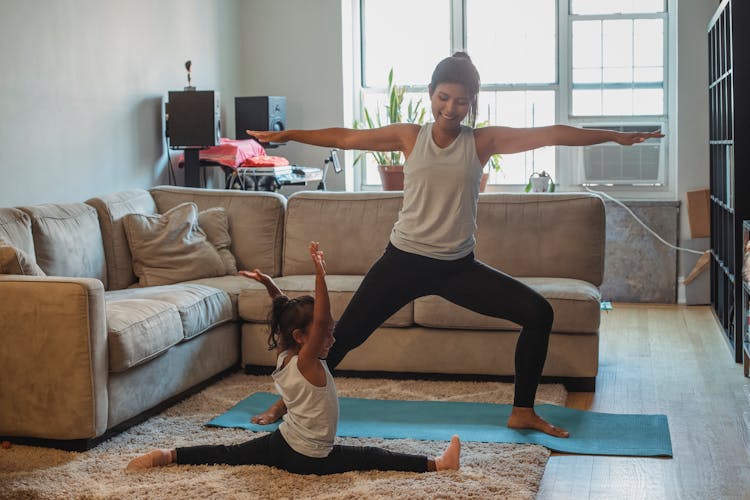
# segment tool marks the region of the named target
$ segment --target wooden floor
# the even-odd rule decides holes
[[[614,304],[614,310],[603,314],[600,347],[600,365],[596,393],[570,393],[566,405],[573,408],[616,413],[660,413],[668,416],[674,455],[673,459],[559,455],[551,456],[537,498],[547,499],[750,499],[750,442],[742,413],[750,413],[750,402],[744,389],[750,382],[743,374],[742,365],[734,362],[710,308],[706,306],[653,305],[643,304]]]

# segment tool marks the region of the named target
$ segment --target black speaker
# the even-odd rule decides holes
[[[235,97],[235,111],[236,139],[248,139],[249,137],[244,130],[263,130],[278,131],[285,130],[286,126],[286,96],[254,96],[252,97]]]
[[[175,149],[198,148],[219,145],[221,136],[220,125],[220,106],[219,93],[214,91],[203,91],[190,90],[186,91],[169,91],[168,96],[169,102],[165,105],[166,121],[166,133],[169,139],[170,148]]]

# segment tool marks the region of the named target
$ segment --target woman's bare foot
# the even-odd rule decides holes
[[[287,411],[282,399],[279,399],[264,412],[251,418],[251,422],[260,425],[267,425],[275,422],[281,418]]]
[[[127,465],[126,470],[140,470],[154,467],[167,465],[173,462],[174,460],[173,450],[163,449],[158,449],[145,454],[134,459]]]
[[[561,428],[555,426],[547,422],[536,414],[533,408],[520,407],[514,406],[507,422],[508,428],[521,429],[533,429],[538,430],[556,437],[566,438],[569,437],[569,432]]]
[[[459,436],[453,435],[448,446],[441,457],[435,458],[436,471],[449,470],[458,470],[460,466],[460,450],[461,446]]]

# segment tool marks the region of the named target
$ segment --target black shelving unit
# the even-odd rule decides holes
[[[750,2],[746,0],[723,0],[708,26],[709,77],[709,115],[711,230],[711,299],[715,314],[724,332],[736,362],[743,361],[743,327],[747,322],[743,312],[743,282],[741,274],[742,262],[743,221],[750,218],[750,137],[750,33]]]
[[[742,287],[741,291],[742,311],[742,329],[741,327],[743,342],[743,360],[744,374],[746,377],[750,375],[750,282],[746,279],[747,271],[742,274]],[[743,235],[742,239],[743,245],[743,249],[747,248],[748,241],[750,240],[750,220],[743,221]],[[743,256],[743,265],[746,260]]]

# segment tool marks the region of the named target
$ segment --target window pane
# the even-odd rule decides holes
[[[633,50],[633,20],[611,20],[603,22],[603,49],[602,47],[604,69],[603,78],[604,82],[632,82]]]
[[[636,115],[660,115],[664,114],[664,93],[663,89],[659,88],[657,89],[634,89],[633,96],[633,113]]]
[[[573,69],[573,82],[578,83],[602,83],[602,72],[600,67],[595,69]]]
[[[572,57],[572,100],[571,111],[574,116],[620,115],[625,116],[642,114],[649,115],[659,115],[664,113],[663,93],[664,73],[663,35],[664,23],[662,19],[605,19],[605,20],[572,21],[573,52]],[[601,61],[595,61],[600,55]]]
[[[633,89],[604,89],[602,93],[602,114],[607,115],[633,115]]]
[[[515,127],[528,127],[553,125],[555,121],[555,91],[485,91],[479,93],[477,122],[488,121],[492,125],[499,125]],[[489,183],[526,184],[532,172],[544,169],[554,177],[556,169],[554,148],[548,147],[529,152],[503,155],[501,162],[501,172],[490,171]]]
[[[665,11],[665,4],[664,0],[571,0],[571,13],[577,15],[592,15],[626,13],[624,14],[641,13],[656,13]]]
[[[663,21],[660,19],[641,19],[634,21],[633,45],[634,47],[634,61],[635,71],[640,74],[636,81],[663,81],[663,63],[664,59],[663,48]],[[653,75],[648,79],[640,80],[647,75]],[[652,71],[641,71],[647,69]]]
[[[555,0],[529,0],[522,2],[517,2],[490,0],[466,0],[466,14],[467,50],[478,68],[483,84],[538,83],[550,83],[556,81],[556,41],[557,35],[556,4]]]
[[[576,21],[572,23],[572,44],[573,52],[572,56],[573,68],[601,68],[602,62],[602,56],[601,21],[597,20],[591,21]]]
[[[572,114],[576,116],[594,116],[602,114],[602,92],[600,89],[588,90],[578,90],[574,89],[572,92]]]
[[[634,70],[634,82],[661,82],[663,79],[663,67],[650,68],[652,67],[635,67]]]
[[[450,0],[365,0],[362,7],[363,23],[362,30],[363,42],[362,53],[364,73],[363,78],[363,87],[386,87],[389,69],[394,68],[394,80],[401,85],[426,85],[437,62],[450,54]]]

